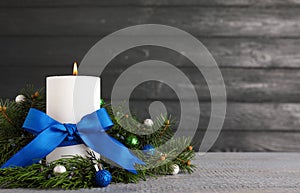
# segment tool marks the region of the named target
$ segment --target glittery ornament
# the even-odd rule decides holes
[[[150,119],[146,119],[144,120],[144,124],[146,127],[150,127],[150,129],[153,125],[154,124],[152,120]]]
[[[25,96],[23,95],[18,95],[15,99],[16,104],[17,103],[20,103],[24,101],[25,101]]]
[[[126,144],[131,147],[137,146],[139,143],[138,139],[135,135],[131,135],[127,137],[126,140]]]
[[[53,172],[53,173],[58,174],[60,174],[66,172],[66,168],[65,167],[61,165],[58,165],[54,167]]]
[[[175,175],[179,173],[180,169],[178,165],[177,164],[173,164],[172,166],[171,164],[171,168],[174,170],[170,173],[173,175]]]
[[[155,153],[155,149],[156,151],[155,147],[149,144],[145,145],[143,148],[143,152],[147,155],[151,155],[152,157]]]
[[[95,178],[96,184],[100,187],[105,187],[109,185],[112,179],[111,173],[107,170],[100,170],[96,172]]]

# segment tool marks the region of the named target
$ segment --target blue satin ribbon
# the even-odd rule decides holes
[[[109,136],[105,131],[109,129],[113,124],[106,110],[102,108],[92,113],[85,116],[76,124],[63,124],[53,119],[41,111],[31,108],[23,125],[23,128],[29,132],[38,136],[18,152],[5,163],[1,168],[14,167],[18,166],[25,167],[37,162],[41,159],[45,157],[54,150],[57,146],[83,143],[102,156],[114,162],[125,169],[133,173],[137,173],[134,167],[135,164],[144,164],[144,162],[139,159],[130,152],[125,146],[115,139]]]

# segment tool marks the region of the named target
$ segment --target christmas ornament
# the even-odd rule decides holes
[[[102,108],[92,113],[85,116],[76,124],[63,124],[53,119],[43,112],[33,108],[31,108],[23,125],[23,128],[28,131],[39,135],[16,154],[7,161],[2,167],[3,168],[11,167],[12,165],[17,166],[26,166],[31,165],[35,157],[44,157],[65,141],[75,140],[74,133],[77,133],[77,137],[81,139],[86,145],[93,148],[98,153],[103,153],[105,157],[115,162],[122,167],[133,173],[137,173],[134,167],[135,164],[145,164],[136,157],[123,145],[115,139],[111,138],[106,132],[97,132],[99,129],[104,131],[110,128],[113,124],[106,110]],[[138,143],[137,138],[132,138],[131,140],[133,145]],[[47,148],[42,148],[44,143],[47,143]],[[105,148],[111,149],[111,151],[106,151]],[[21,155],[28,155],[25,157]],[[54,128],[60,128],[58,129],[52,129]],[[90,132],[86,132],[87,129]],[[22,162],[18,161],[22,159]],[[37,163],[40,160],[36,160]]]
[[[153,122],[151,119],[145,119],[144,121],[144,125],[147,127],[152,127],[154,123]]]
[[[95,171],[94,167],[95,163],[103,162],[98,159],[97,155],[90,151],[83,157],[78,156],[51,163],[43,159],[41,162],[38,158],[45,157],[63,141],[64,145],[72,144],[77,141],[87,140],[88,144],[94,135],[81,138],[84,133],[82,129],[87,128],[94,127],[93,119],[98,122],[103,115],[99,116],[92,116],[86,115],[88,119],[88,124],[84,124],[86,120],[76,122],[80,124],[70,124],[53,120],[43,113],[46,108],[45,94],[43,90],[36,92],[36,88],[30,87],[28,89],[21,92],[26,98],[23,102],[18,103],[22,99],[4,100],[0,99],[0,132],[9,134],[7,135],[0,135],[0,141],[3,142],[5,148],[0,148],[1,161],[5,164],[1,166],[0,179],[0,188],[24,188],[67,189],[98,188],[106,186],[114,181],[123,183],[138,182],[142,179],[146,181],[145,174],[151,173],[151,176],[157,177],[166,174],[171,175],[177,173],[177,167],[172,165],[176,164],[180,166],[179,173],[188,173],[193,172],[194,165],[190,161],[195,155],[192,145],[190,148],[190,140],[183,140],[175,138],[170,139],[169,136],[174,131],[171,127],[171,121],[163,117],[159,117],[157,122],[162,123],[157,131],[153,129],[157,127],[155,120],[151,129],[149,126],[153,124],[144,124],[144,120],[139,122],[133,117],[120,109],[116,114],[112,113],[110,105],[105,105],[111,114],[108,114],[112,120],[125,120],[129,127],[133,129],[145,130],[145,135],[140,136],[125,129],[116,124],[107,133],[110,137],[120,141],[128,147],[125,140],[129,137],[130,144],[138,144],[131,149],[141,149],[143,152],[139,156],[150,162],[155,161],[158,168],[153,171],[152,167],[134,175],[129,172],[135,170],[131,163],[136,166],[138,157],[134,157],[124,158],[123,154],[113,152],[114,148],[109,145],[106,140],[101,146],[110,154],[107,159],[113,162],[118,161],[117,165],[124,165],[124,168],[111,165],[109,161],[105,163],[105,169],[109,171],[110,175],[103,171]],[[161,149],[157,147],[165,143],[169,140],[175,147]],[[95,143],[91,142],[92,148],[97,148],[100,141],[99,132],[95,138]],[[53,126],[52,124],[46,124],[49,119],[62,130],[46,129]],[[19,147],[21,149],[29,149],[29,152],[23,152],[20,157],[17,151]],[[183,147],[184,151],[176,155],[172,152],[177,151],[178,147]],[[28,116],[23,124],[14,118],[22,118]],[[47,142],[47,149],[51,146],[51,150],[47,151],[41,147]],[[97,103],[99,105],[101,96],[97,96]],[[82,131],[82,135],[78,136],[74,134]],[[13,168],[13,173],[9,166],[21,166]],[[127,168],[131,168],[128,173],[123,170]],[[30,109],[28,112],[28,107],[33,107],[37,110]],[[35,146],[26,146],[34,142]],[[106,131],[107,126],[100,130]],[[13,152],[18,154],[12,157]],[[37,137],[31,136],[31,132]],[[14,131],[12,136],[9,132]],[[48,133],[43,137],[44,132]],[[56,138],[51,136],[56,134]],[[31,165],[33,162],[38,164]],[[153,131],[153,134],[147,131]],[[42,136],[43,139],[39,141]],[[134,155],[129,149],[130,153]],[[32,176],[31,173],[36,175]]]
[[[23,95],[18,95],[15,99],[16,104],[17,103],[20,103],[24,101],[25,101],[25,96]]]
[[[34,99],[38,97],[39,96],[39,92],[37,90],[32,96],[31,94],[31,98]]]
[[[161,161],[164,161],[166,159],[166,155],[164,153],[160,158]]]
[[[111,173],[107,170],[104,170],[101,165],[95,165],[96,170],[95,179],[96,184],[100,187],[105,187],[109,185],[112,179]]]
[[[189,160],[185,163],[189,166],[191,165],[191,161]]]
[[[53,172],[53,173],[58,174],[59,174],[63,173],[67,171],[65,167],[61,165],[58,165],[54,167]]]
[[[100,99],[100,106],[102,107],[105,103],[103,99]]]
[[[186,148],[190,151],[194,150],[193,149],[193,146],[189,146]]]
[[[149,144],[148,144],[144,146],[143,149],[145,154],[153,156],[155,153],[155,147]]]
[[[173,164],[172,166],[171,164],[171,168],[174,170],[170,173],[173,175],[175,175],[179,173],[180,169],[178,165],[177,164]]]
[[[109,185],[112,179],[112,177],[109,171],[107,170],[99,170],[96,174],[95,178],[96,184],[100,187],[105,187]]]
[[[126,144],[131,147],[137,146],[139,143],[138,139],[135,135],[131,135],[127,137],[126,140]]]
[[[170,125],[170,120],[166,120],[165,123],[165,125]]]

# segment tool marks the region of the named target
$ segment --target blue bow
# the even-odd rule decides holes
[[[113,124],[108,114],[104,108],[101,108],[94,112],[83,117],[79,123],[75,124],[63,124],[53,119],[41,111],[31,108],[23,125],[23,128],[29,132],[38,136],[6,162],[1,168],[20,166],[24,167],[36,163],[41,159],[45,157],[55,149],[56,147],[81,143],[84,143],[93,150],[127,170],[133,173],[137,173],[134,167],[134,164],[144,164],[144,162],[139,159],[130,152],[125,146],[115,139],[107,135],[105,131],[109,129]]]

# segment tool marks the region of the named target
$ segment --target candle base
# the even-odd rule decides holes
[[[47,155],[46,160],[47,162],[51,162],[62,158],[72,158],[72,156],[78,155],[84,157],[88,156],[87,151],[93,151],[97,159],[100,159],[100,154],[99,154],[96,152],[95,152],[88,147],[83,144],[78,144],[80,145],[74,145],[70,146],[60,147],[57,148],[49,154]]]

